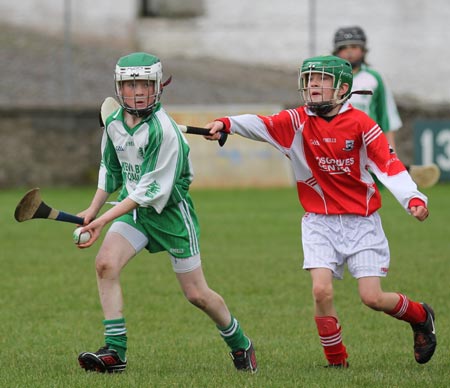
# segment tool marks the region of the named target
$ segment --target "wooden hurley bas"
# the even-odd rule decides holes
[[[80,217],[54,209],[46,204],[41,198],[39,188],[33,188],[25,194],[16,207],[14,215],[15,219],[19,222],[21,222],[33,219],[50,219],[58,221],[67,222],[82,225],[84,224],[84,219]]]

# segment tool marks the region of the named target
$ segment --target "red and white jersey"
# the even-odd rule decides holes
[[[314,114],[304,106],[293,109],[284,110],[272,116],[263,116],[250,114],[234,116],[218,119],[224,123],[226,130],[250,139],[267,142],[283,153],[290,159],[296,180],[299,199],[305,211],[322,214],[354,214],[366,216],[371,214],[381,207],[381,198],[380,193],[370,173],[369,168],[392,193],[407,211],[410,199],[418,198],[427,204],[427,198],[421,193],[400,160],[390,147],[378,124],[362,111],[355,109],[347,102],[342,107],[339,113],[330,122]]]

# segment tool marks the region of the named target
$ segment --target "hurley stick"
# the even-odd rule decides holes
[[[84,219],[80,217],[54,209],[42,201],[39,188],[34,188],[27,192],[17,205],[15,211],[14,216],[17,221],[21,222],[33,219],[50,219],[58,221],[67,222],[82,225],[84,224]]]

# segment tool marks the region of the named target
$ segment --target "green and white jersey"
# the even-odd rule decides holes
[[[102,157],[99,173],[98,187],[108,193],[112,193],[122,187],[118,199],[120,201],[127,197],[145,208],[153,207],[160,214],[167,204],[176,204],[186,197],[193,178],[193,173],[189,155],[189,145],[175,123],[162,107],[159,102],[152,113],[134,128],[129,128],[124,120],[122,107],[107,119],[101,145]]]
[[[402,127],[402,123],[392,93],[386,86],[379,73],[362,63],[360,70],[353,76],[353,91],[360,90],[371,90],[374,95],[362,95],[354,94],[349,101],[356,108],[363,111],[371,117],[382,128],[383,132],[395,131]]]

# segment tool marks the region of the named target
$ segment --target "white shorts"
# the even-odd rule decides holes
[[[117,221],[113,223],[108,232],[113,232],[118,233],[124,237],[131,244],[135,250],[137,254],[147,246],[148,242],[148,238],[139,230],[124,222]],[[172,264],[173,269],[175,273],[188,273],[201,266],[201,261],[200,254],[185,258],[176,258],[169,254]]]
[[[355,215],[327,215],[307,213],[302,218],[302,241],[304,256],[303,269],[322,268],[327,268],[331,270],[335,278],[342,279],[345,263],[352,277],[358,278],[370,276],[385,277],[388,271],[390,260],[389,246],[383,230],[379,214],[376,212],[367,217]]]

